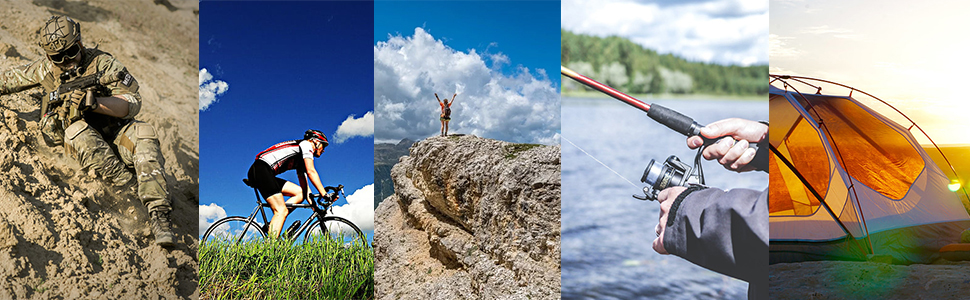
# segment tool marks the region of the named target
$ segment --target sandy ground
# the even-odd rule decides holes
[[[826,261],[776,264],[770,266],[769,281],[771,299],[970,299],[970,261],[956,262],[941,260],[935,264],[895,265],[871,262]]]
[[[49,0],[15,1],[0,0],[0,70],[15,67],[43,57],[42,51],[35,43],[38,30],[50,15],[68,15],[81,23],[85,47],[97,46],[118,58],[139,81],[144,104],[137,119],[152,123],[158,132],[165,160],[166,177],[173,204],[173,217],[177,246],[167,249],[154,245],[147,223],[147,211],[132,193],[116,191],[102,184],[94,175],[79,171],[78,165],[60,147],[50,148],[45,145],[38,131],[39,105],[43,92],[40,88],[0,97],[0,179],[0,266],[0,298],[71,299],[185,299],[198,297],[197,257],[198,164],[198,2],[193,0],[119,1],[102,0],[80,1]]]

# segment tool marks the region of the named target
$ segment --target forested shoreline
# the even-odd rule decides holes
[[[768,91],[768,65],[739,66],[735,65],[730,66],[699,62],[694,62],[669,54],[659,54],[653,50],[642,47],[625,38],[614,36],[604,38],[574,33],[561,29],[561,64],[579,73],[628,93],[645,94],[697,94],[750,96],[755,95],[766,95]],[[562,87],[564,92],[586,87],[576,82],[564,77]]]

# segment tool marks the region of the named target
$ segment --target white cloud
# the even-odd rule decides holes
[[[341,143],[353,137],[361,136],[360,137],[372,136],[374,133],[374,116],[373,112],[368,112],[360,118],[354,118],[355,115],[348,116],[338,127],[334,137],[334,143]]]
[[[347,196],[348,204],[333,207],[332,210],[334,215],[348,219],[356,225],[363,231],[367,231],[374,230],[374,185],[370,184],[359,189]]]
[[[452,111],[449,133],[460,133],[513,142],[528,142],[533,143],[556,140],[555,135],[560,126],[560,109],[558,87],[550,80],[544,70],[531,70],[520,65],[510,74],[502,74],[494,65],[514,65],[514,58],[503,55],[481,55],[473,49],[466,52],[452,49],[420,27],[410,36],[390,36],[387,41],[380,41],[374,46],[376,140],[421,139],[438,134],[440,130],[440,108],[434,96],[435,92],[442,98],[450,98],[457,93]],[[491,61],[491,67],[485,61]]]
[[[223,208],[219,206],[214,203],[211,203],[207,205],[199,205],[199,236],[201,237],[209,227],[216,221],[227,216],[226,212]]]
[[[847,39],[860,39],[862,35],[855,33],[853,30],[841,28],[831,28],[826,25],[818,26],[805,28],[800,31],[804,34],[818,35],[822,35],[831,36],[836,38]]]
[[[212,104],[218,101],[217,97],[222,95],[228,90],[229,86],[225,81],[219,80],[214,80],[212,75],[204,68],[199,71],[199,111],[205,111]]]
[[[768,40],[768,2],[763,0],[662,1],[645,3],[625,0],[599,0],[595,1],[563,0],[561,7],[561,23],[563,28],[572,32],[603,37],[615,35],[627,38],[636,43],[660,53],[671,53],[688,59],[711,63],[744,65],[767,64],[768,60],[767,46]]]
[[[769,34],[769,56],[776,59],[781,58],[796,58],[802,53],[798,50],[788,46],[785,41],[795,39],[792,37],[781,37],[775,34]]]

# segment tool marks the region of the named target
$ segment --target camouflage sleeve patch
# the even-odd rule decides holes
[[[126,67],[113,57],[106,54],[100,56],[97,63],[98,69],[104,72],[105,76],[115,76],[120,73],[120,79],[106,86],[110,92],[110,96],[114,96],[122,98],[128,101],[129,105],[129,109],[128,113],[124,118],[129,119],[134,118],[140,111],[142,103],[139,91],[139,84],[132,74],[128,71]]]
[[[116,82],[108,85],[107,88],[111,91],[111,95],[130,94],[137,94],[139,89],[138,82],[126,68],[126,67],[110,55],[103,55],[99,58],[98,65],[98,69],[104,71],[105,76],[114,76],[117,74],[121,73],[119,80]]]

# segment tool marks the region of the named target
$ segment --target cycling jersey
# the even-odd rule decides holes
[[[256,158],[265,162],[272,168],[276,175],[292,169],[300,171],[305,171],[306,167],[304,161],[305,158],[313,159],[313,144],[307,140],[293,140],[276,144],[259,153]]]

